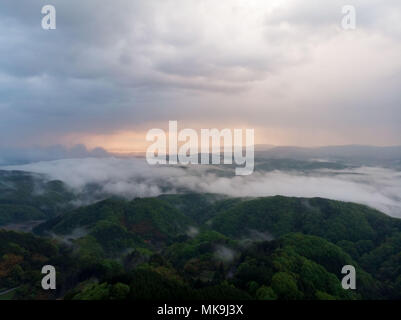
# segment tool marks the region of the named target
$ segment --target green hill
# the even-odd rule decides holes
[[[20,223],[33,220],[43,220],[54,216],[68,209],[72,209],[71,201],[75,199],[75,195],[60,181],[48,180],[45,176],[21,171],[4,171],[0,170],[0,226],[12,223]]]
[[[362,205],[322,199],[289,198],[280,196],[254,199],[229,199],[213,195],[185,194],[133,200],[109,199],[84,207],[76,209],[51,219],[34,229],[36,233],[50,240],[29,236],[32,243],[51,243],[73,263],[61,264],[65,274],[66,280],[59,295],[69,299],[148,299],[157,297],[161,299],[200,299],[204,298],[259,299],[263,300],[278,299],[401,299],[401,221]],[[341,270],[344,265],[354,265],[357,272],[357,289],[348,291],[341,288]],[[7,251],[12,252],[13,247],[5,246],[3,250],[0,265],[9,265]],[[26,270],[38,268],[33,261],[27,260],[27,264],[20,274],[24,275]],[[11,282],[3,286],[7,289],[13,286]],[[11,233],[7,233],[8,237],[18,237]],[[11,241],[21,247],[17,240]],[[9,271],[6,278],[12,277]],[[21,264],[17,258],[15,264]]]
[[[249,229],[254,229],[262,232],[267,231],[275,237],[279,237],[290,232],[299,232],[319,236],[333,242],[344,241],[350,241],[354,242],[368,240],[376,244],[382,242],[388,235],[401,230],[401,220],[392,218],[378,211],[362,205],[318,198],[309,199],[303,198],[292,198],[277,196],[262,198],[241,202],[236,206],[223,211],[213,219],[212,224],[213,228],[224,234],[237,237],[241,235],[246,235]]]
[[[39,234],[53,233],[64,238],[75,238],[81,233],[85,237],[94,238],[106,255],[119,255],[123,250],[139,246],[152,248],[159,247],[173,239],[174,237],[185,233],[192,221],[180,211],[167,202],[156,198],[138,198],[131,201],[127,201],[120,199],[108,199],[86,207],[82,207],[65,214],[52,219],[41,225],[35,228],[35,232]]]

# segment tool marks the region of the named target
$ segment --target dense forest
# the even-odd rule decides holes
[[[155,198],[138,198],[131,201],[113,198],[54,215],[33,229],[34,234],[0,230],[0,299],[133,299],[137,300],[156,299],[176,300],[223,299],[291,300],[296,299],[401,299],[401,221],[362,205],[322,199],[290,198],[280,196],[251,199],[227,198],[210,194],[185,194],[181,195],[165,195]],[[46,264],[54,265],[57,271],[57,290],[45,291],[40,288],[41,267]],[[355,265],[357,276],[357,290],[344,290],[341,285],[343,265]]]
[[[49,181],[41,175],[20,171],[8,171],[0,170],[0,226],[12,223],[20,223],[35,220],[45,220],[62,212],[67,211],[73,208],[72,201],[76,200],[76,195],[68,189],[66,185],[61,181],[53,180]]]

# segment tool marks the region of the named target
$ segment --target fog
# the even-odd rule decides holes
[[[177,166],[149,166],[144,159],[136,158],[127,159],[113,158],[86,158],[84,159],[69,159],[34,163],[25,165],[1,167],[7,170],[21,170],[44,174],[50,179],[61,180],[78,193],[85,189],[89,185],[96,185],[98,190],[106,195],[113,195],[122,196],[127,198],[156,196],[165,193],[193,192],[222,194],[235,197],[255,197],[279,195],[301,197],[319,197],[365,204],[393,216],[401,217],[401,172],[379,167],[362,167],[343,170],[314,170],[306,172],[296,171],[287,171],[255,172],[250,176],[245,177],[232,175],[230,170],[215,166],[191,166],[187,167]]]
[[[227,247],[222,245],[217,245],[214,254],[214,256],[216,259],[225,263],[229,263],[233,261],[235,257],[235,251]]]

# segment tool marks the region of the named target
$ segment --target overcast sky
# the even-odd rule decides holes
[[[113,0],[0,0],[0,147],[62,144],[71,145],[82,143],[89,147],[102,146],[109,150],[139,150],[145,146],[145,132],[154,127],[167,127],[167,120],[178,120],[180,128],[255,128],[255,143],[310,146],[318,145],[355,144],[400,145],[401,139],[401,2],[397,0],[278,0],[274,1],[260,0]],[[45,31],[41,27],[42,5],[53,4],[57,11],[57,29]],[[343,16],[341,10],[344,4],[356,6],[357,30],[345,30],[340,26]]]

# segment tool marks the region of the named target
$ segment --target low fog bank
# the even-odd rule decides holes
[[[232,176],[220,166],[191,166],[187,167],[177,166],[149,166],[144,159],[134,158],[129,159],[111,158],[85,158],[83,159],[70,159],[40,162],[24,165],[2,167],[3,170],[20,170],[44,174],[50,178],[63,181],[78,193],[83,191],[90,185],[95,185],[97,192],[107,195],[116,195],[128,198],[157,196],[164,193],[197,192],[204,192],[229,195],[235,197],[253,197],[279,195],[301,197],[318,197],[366,204],[392,216],[401,217],[401,172],[389,169],[377,167],[363,167],[337,170],[325,169],[313,170],[306,173],[301,171],[282,171],[256,172],[249,176]]]

